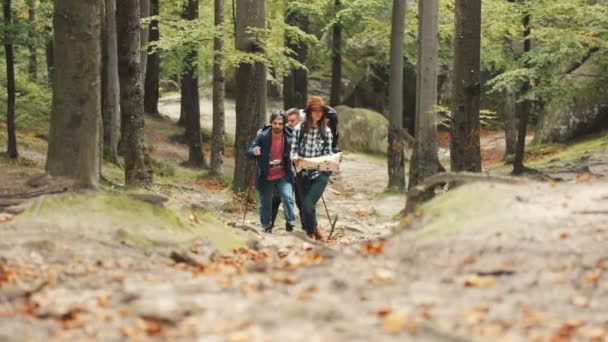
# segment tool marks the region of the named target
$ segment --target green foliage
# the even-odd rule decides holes
[[[20,73],[16,77],[16,110],[15,115],[17,129],[23,130],[34,131],[44,136],[48,135],[51,107],[51,92],[48,87],[31,81],[27,75]],[[0,119],[4,121],[6,120],[7,99],[6,78],[5,68],[0,69],[0,81],[2,85],[0,88]]]

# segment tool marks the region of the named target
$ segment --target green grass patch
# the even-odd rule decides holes
[[[562,144],[540,145],[531,147],[526,154],[527,158],[532,160],[527,161],[526,165],[533,167],[541,166],[555,160],[571,160],[584,155],[588,153],[608,148],[608,132],[604,132],[604,133],[591,136],[566,144]]]

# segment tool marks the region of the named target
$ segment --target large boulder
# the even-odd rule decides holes
[[[382,114],[367,109],[359,108],[353,108],[346,106],[339,106],[335,108],[338,113],[339,123],[338,129],[340,137],[339,143],[341,150],[361,152],[380,153],[385,154],[387,150],[388,122]]]
[[[540,120],[535,137],[535,143],[561,143],[599,130],[608,128],[608,89],[604,86],[598,85],[597,78],[588,75],[601,75],[603,71],[590,59],[565,77],[564,81],[572,84],[575,92],[574,96],[565,99],[561,97],[556,98],[547,104]]]

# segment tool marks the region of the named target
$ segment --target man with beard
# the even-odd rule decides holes
[[[271,233],[273,225],[272,218],[272,201],[273,191],[277,192],[281,198],[286,224],[286,230],[291,232],[295,223],[295,216],[293,192],[294,177],[290,154],[291,149],[292,131],[286,124],[287,120],[284,114],[276,112],[271,115],[271,129],[266,129],[257,135],[247,153],[250,156],[257,157],[256,186],[260,194],[260,220],[262,228],[266,233]]]

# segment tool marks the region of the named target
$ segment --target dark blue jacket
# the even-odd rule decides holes
[[[257,158],[256,184],[262,180],[266,180],[268,174],[270,159],[270,153],[272,130],[270,127],[266,127],[256,137],[247,152],[248,156]],[[285,127],[283,132],[284,142],[284,148],[282,161],[284,169],[290,183],[294,183],[295,176],[294,175],[290,154],[291,149],[292,131],[290,127]],[[258,146],[261,148],[261,154],[257,157],[253,155],[253,148]]]

